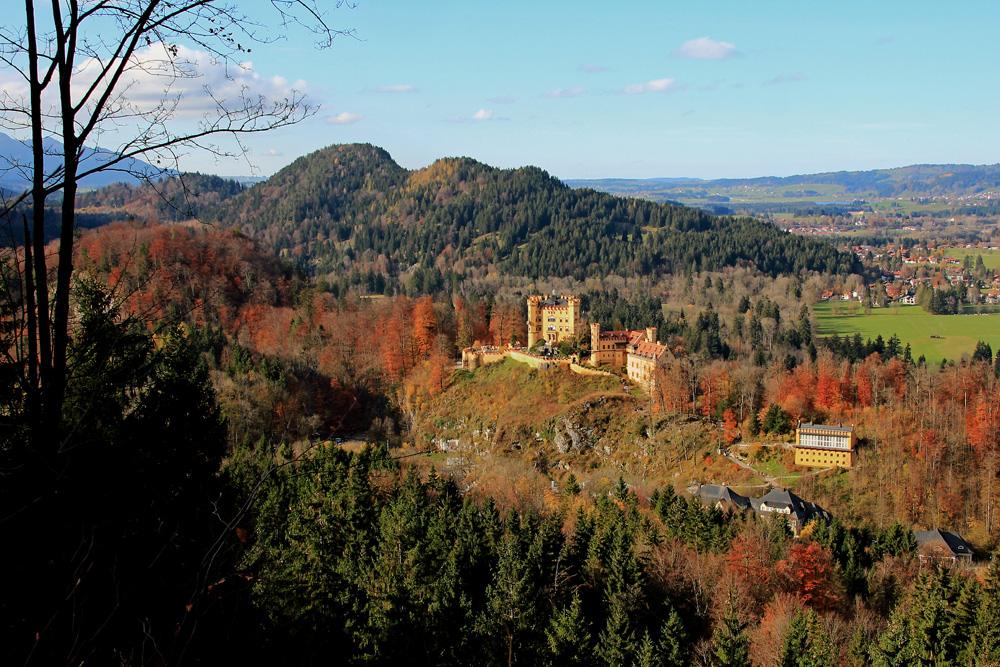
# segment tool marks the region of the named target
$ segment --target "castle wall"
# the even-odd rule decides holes
[[[547,370],[556,366],[562,363],[569,363],[565,361],[560,362],[556,360],[541,357],[516,350],[507,350],[505,355],[516,361],[527,364],[532,368],[539,370]]]
[[[575,363],[570,363],[569,366],[573,372],[580,375],[593,376],[614,376],[614,374],[606,371],[603,371],[592,368],[588,368]]]

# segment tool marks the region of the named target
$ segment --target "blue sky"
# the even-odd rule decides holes
[[[1000,22],[1000,2],[939,3],[847,0],[838,2],[690,0],[603,2],[555,0],[493,2],[359,0],[329,13],[330,24],[355,30],[356,38],[340,37],[330,49],[314,50],[306,34],[253,48],[252,74],[265,91],[283,87],[302,89],[322,108],[308,121],[247,141],[260,174],[269,175],[297,157],[334,143],[367,142],[384,148],[403,166],[417,169],[445,156],[468,156],[497,167],[540,166],[559,178],[737,177],[883,168],[918,163],[994,163],[1000,161],[1000,82],[995,74],[1000,44],[993,31]],[[224,174],[246,174],[249,166],[191,154],[182,167]],[[266,2],[239,3],[255,16],[269,17]]]

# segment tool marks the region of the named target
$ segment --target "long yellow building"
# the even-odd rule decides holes
[[[796,431],[795,454],[795,464],[808,467],[829,467],[838,466],[844,468],[852,467],[856,438],[853,426],[811,424],[799,422]]]

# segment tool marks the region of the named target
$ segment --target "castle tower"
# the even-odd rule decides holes
[[[657,339],[657,327],[646,327],[646,338],[648,342],[654,343],[658,342]]]
[[[569,295],[564,295],[562,298],[566,300],[568,308],[568,321],[570,325],[569,329],[570,335],[575,335],[580,329],[581,322],[580,319],[580,299]]]
[[[599,357],[600,335],[600,323],[596,322],[590,323],[591,335],[591,364],[595,366],[600,365]]]
[[[527,317],[528,345],[529,348],[533,347],[542,337],[542,318],[539,304],[543,297],[536,295],[528,297],[527,304]]]

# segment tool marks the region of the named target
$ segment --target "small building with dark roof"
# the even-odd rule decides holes
[[[797,537],[807,523],[815,519],[831,520],[831,515],[815,503],[805,501],[789,490],[775,487],[761,498],[750,498],[752,508],[760,515],[776,513],[786,516],[793,532]]]
[[[808,523],[816,519],[831,520],[832,516],[817,504],[805,501],[787,489],[773,488],[761,498],[745,497],[736,493],[730,487],[723,485],[703,485],[692,494],[707,506],[723,509],[729,508],[754,511],[760,516],[775,514],[785,516],[793,532],[797,536]]]
[[[973,555],[973,549],[961,536],[955,533],[935,529],[930,531],[915,531],[914,536],[917,546],[918,556],[921,562],[936,563],[971,563]]]
[[[739,510],[749,509],[751,504],[749,498],[736,493],[728,485],[703,485],[693,494],[705,505],[718,508],[724,510],[728,509]]]

